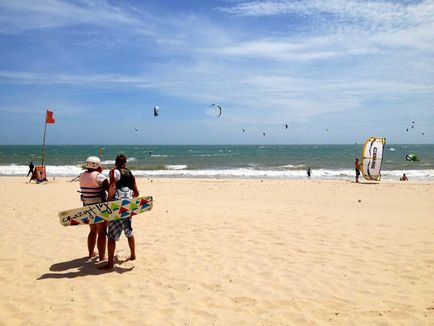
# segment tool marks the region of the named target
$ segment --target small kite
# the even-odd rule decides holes
[[[264,137],[266,134],[264,131],[263,133],[262,133]]]
[[[245,131],[245,129],[243,127],[242,130],[243,134]]]
[[[138,130],[138,128],[135,128],[136,133]]]
[[[160,110],[159,106],[154,106],[153,113],[154,111],[154,117],[160,116],[159,115]]]
[[[222,109],[220,105],[213,103],[215,104],[211,104],[210,107],[216,106],[218,108],[219,112],[217,116],[218,117],[220,117],[222,113]]]
[[[288,124],[283,125],[285,126],[285,129],[288,129]]]

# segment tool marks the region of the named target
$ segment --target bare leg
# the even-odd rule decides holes
[[[109,239],[108,240],[108,263],[100,268],[101,269],[112,269],[114,266],[114,254],[116,246],[116,241]]]
[[[93,257],[96,255],[94,251],[96,242],[97,232],[97,225],[93,225],[89,224],[90,230],[87,241],[88,245],[89,258]]]
[[[99,261],[101,261],[105,260],[106,240],[106,228],[107,222],[102,222],[104,223],[97,224],[97,228],[98,234],[97,244],[99,256]]]
[[[136,259],[135,250],[135,240],[133,234],[132,236],[127,238],[128,240],[128,244],[130,248],[131,256],[130,256],[129,260],[134,260]]]

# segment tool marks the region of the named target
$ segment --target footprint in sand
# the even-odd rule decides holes
[[[232,301],[237,304],[239,305],[246,306],[252,306],[257,304],[257,302],[255,299],[247,297],[234,297],[236,298],[232,298]]]

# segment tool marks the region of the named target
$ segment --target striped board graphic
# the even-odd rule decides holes
[[[152,196],[142,196],[144,197],[126,198],[114,201],[104,202],[78,208],[62,211],[58,213],[60,223],[65,226],[102,223],[102,222],[116,220],[131,217],[152,209],[153,205],[153,200]]]

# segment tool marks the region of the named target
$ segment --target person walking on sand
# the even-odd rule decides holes
[[[26,177],[28,177],[28,176],[33,174],[34,166],[33,162],[31,161],[29,165],[29,169],[28,173]]]
[[[137,197],[140,195],[136,184],[135,178],[129,169],[126,168],[127,158],[125,155],[121,154],[116,157],[115,166],[110,172],[110,184],[108,200]],[[136,260],[135,249],[135,240],[132,232],[131,217],[127,218],[108,222],[108,263],[100,269],[112,269],[114,266],[114,255],[116,247],[116,241],[118,241],[123,230],[128,240],[128,244],[130,249],[130,256],[129,260]]]
[[[355,164],[354,162],[355,167],[355,171],[356,175],[355,178],[355,182],[357,183],[359,182],[359,178],[360,174],[361,162],[360,164],[358,158],[355,158]]]
[[[80,185],[81,199],[84,206],[90,205],[106,201],[106,193],[109,189],[109,183],[107,178],[101,173],[102,171],[101,163],[99,158],[95,156],[89,156],[86,161],[86,171],[81,174],[79,180]],[[99,260],[101,261],[105,260],[106,240],[106,232],[107,222],[102,222],[104,223],[89,224],[90,230],[87,240],[89,256],[90,259],[96,255],[94,251],[96,243],[97,244]]]

